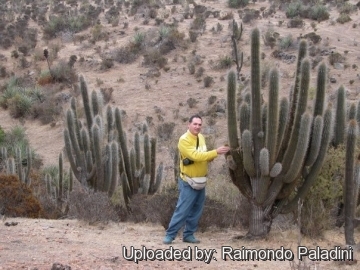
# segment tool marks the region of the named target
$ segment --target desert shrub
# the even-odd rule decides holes
[[[202,76],[205,70],[203,67],[199,67],[195,74],[195,77],[198,78]]]
[[[217,99],[217,97],[213,95],[211,95],[208,99],[208,104],[210,105],[214,104]]]
[[[72,84],[77,82],[78,80],[78,76],[76,70],[69,66],[67,62],[62,60],[58,62],[58,64],[51,68],[51,74],[53,78],[54,81],[59,82],[68,83]]]
[[[152,48],[148,50],[147,50],[144,56],[144,63],[145,65],[156,66],[160,68],[164,68],[166,65],[168,61],[169,60],[165,57],[163,55],[157,48]]]
[[[344,61],[344,57],[339,53],[337,52],[335,52],[331,54],[328,57],[329,62],[332,66],[333,65],[336,63],[342,63]]]
[[[286,25],[290,28],[301,28],[303,27],[305,23],[304,23],[303,19],[299,18],[300,17],[296,17],[294,18],[289,20],[288,24]]]
[[[4,78],[8,76],[6,69],[6,67],[4,66],[0,66],[0,78]]]
[[[144,48],[145,38],[145,34],[141,32],[137,32],[134,36],[132,41],[127,44],[126,46],[119,48],[116,49],[111,52],[112,56],[113,57],[111,58],[120,63],[128,64],[134,62],[138,57]]]
[[[204,88],[205,86],[206,88],[211,86],[214,82],[214,81],[213,77],[209,76],[206,76],[203,80],[204,84]]]
[[[114,6],[111,6],[105,13],[105,18],[109,24],[110,23],[115,19],[118,18],[118,17],[120,13],[119,11],[120,9]]]
[[[157,137],[161,139],[166,141],[172,139],[175,126],[175,123],[173,122],[167,122],[160,124],[157,128]]]
[[[249,2],[249,0],[228,0],[228,6],[231,8],[236,8],[245,7]]]
[[[206,21],[204,17],[202,16],[198,16],[191,22],[190,27],[191,30],[204,31],[206,27]]]
[[[0,174],[0,208],[3,208],[4,214],[9,217],[19,217],[38,218],[41,210],[41,207],[39,202],[32,193],[31,189],[25,184],[20,181],[16,175],[10,175]]]
[[[100,24],[96,24],[91,30],[92,40],[90,40],[94,43],[98,41],[103,40],[107,41],[109,38],[109,37],[108,33],[104,31],[104,27]]]
[[[260,12],[259,10],[251,9],[246,9],[241,13],[240,17],[241,16],[243,23],[249,23],[255,19],[259,18],[260,14]]]
[[[16,77],[11,77],[7,84],[5,89],[0,98],[0,104],[4,109],[8,108],[8,101],[16,95],[19,82],[19,79]]]
[[[75,190],[70,193],[69,204],[69,208],[68,217],[74,218],[88,222],[90,224],[94,224],[98,222],[102,223],[106,223],[110,221],[119,221],[119,217],[114,206],[111,202],[109,198],[107,193],[103,192],[95,192],[88,190],[83,189],[82,191]]]
[[[325,5],[320,4],[316,4],[310,8],[309,17],[310,18],[314,20],[316,20],[320,22],[325,20],[329,19],[330,15]]]
[[[140,48],[141,47],[142,47],[145,40],[145,34],[141,32],[136,32],[133,38],[134,47],[135,46]]]
[[[140,50],[130,44],[124,47],[118,48],[112,51],[112,53],[114,61],[119,62],[117,63],[128,64],[133,63],[138,58]]]
[[[31,63],[25,58],[27,57],[21,56],[19,59],[19,67],[23,69],[30,67]]]
[[[303,4],[299,1],[294,1],[296,2],[291,2],[288,6],[285,13],[286,13],[287,18],[294,18],[300,16],[303,9],[304,9]]]
[[[309,39],[315,44],[319,43],[322,39],[321,36],[316,34],[315,32],[310,32],[312,33],[309,33],[305,35],[304,34],[304,38]]]
[[[197,39],[197,37],[198,37],[200,33],[197,31],[189,30],[189,37],[190,41],[194,43]]]
[[[160,40],[164,40],[165,39],[169,36],[170,32],[170,28],[166,26],[161,26],[158,31],[159,32],[159,36]]]
[[[58,117],[62,114],[63,110],[61,100],[60,102],[59,97],[52,93],[52,94],[47,95],[43,102],[38,102],[32,105],[31,112],[31,114],[34,118],[39,120],[42,125],[43,123],[43,125],[55,122],[57,118]]]
[[[18,91],[15,95],[15,96],[8,100],[8,108],[10,112],[10,115],[15,118],[19,118],[24,117],[29,114],[34,101],[33,100],[25,91]]]
[[[291,34],[288,34],[287,36],[279,38],[278,43],[279,48],[282,50],[286,50],[292,46],[293,44],[293,38]]]
[[[41,91],[37,88],[26,88],[22,87],[20,82],[18,78],[13,78],[8,82],[7,86],[0,99],[0,103],[2,107],[9,109],[11,115],[15,118],[23,117],[27,115],[31,110],[32,105],[36,102],[42,102],[44,97]]]
[[[266,46],[270,46],[272,48],[276,45],[278,37],[279,37],[279,33],[278,33],[271,27],[269,27],[265,32],[262,37]]]
[[[37,78],[37,83],[41,86],[42,86],[53,83],[53,78],[51,72],[48,70],[44,71],[43,70],[40,74],[38,80]]]
[[[345,167],[344,161],[345,159],[345,149],[344,145],[341,145],[336,148],[331,147],[329,148],[323,165],[315,183],[311,188],[304,201],[301,216],[301,232],[306,235],[312,237],[321,237],[324,231],[331,228],[335,225],[335,217],[338,211],[337,206],[342,197],[342,180]]]
[[[350,14],[358,10],[357,6],[352,4],[348,2],[346,2],[344,3],[338,7],[338,10],[340,14]]]
[[[40,215],[41,218],[48,219],[56,219],[63,218],[64,216],[64,214],[58,206],[57,201],[53,198],[44,194],[40,194],[42,195],[38,195],[37,198],[40,204],[42,209]]]
[[[231,57],[229,56],[220,56],[216,63],[215,68],[218,69],[227,69],[231,67],[233,63],[233,61]]]
[[[185,33],[181,32],[177,29],[175,27],[171,27],[169,32],[167,36],[167,40],[172,43],[174,47],[180,47],[186,49],[188,45],[188,41],[185,40]]]
[[[62,32],[63,31],[70,31],[74,33],[77,33],[88,28],[92,23],[94,21],[95,21],[98,15],[95,17],[88,17],[87,14],[81,14],[77,16],[52,16],[50,17],[48,22],[44,25],[43,30],[43,34],[45,39],[51,39],[56,37],[58,33]]]
[[[101,60],[100,69],[103,70],[107,70],[113,67],[114,66],[114,62],[113,59],[105,57],[102,57]]]
[[[336,21],[341,24],[343,24],[352,20],[350,16],[348,14],[342,13],[341,13],[337,19]]]
[[[191,99],[190,97],[187,101],[187,105],[188,103],[189,108],[194,108],[198,102],[196,99],[191,97]]]

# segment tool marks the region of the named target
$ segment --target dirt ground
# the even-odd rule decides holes
[[[162,244],[164,229],[160,225],[148,224],[120,223],[100,224],[92,226],[76,220],[53,220],[14,218],[9,218],[0,223],[0,270],[30,269],[34,270],[65,269],[79,270],[94,269],[170,269],[277,269],[360,269],[360,265],[356,263],[349,265],[344,262],[332,261],[311,261],[304,256],[304,262],[308,268],[293,268],[298,261],[298,235],[296,229],[284,230],[274,228],[266,240],[247,241],[234,239],[237,235],[244,235],[246,231],[235,229],[217,230],[213,229],[203,233],[198,233],[197,237],[202,241],[198,245],[183,243],[181,238],[177,238],[171,246]],[[294,256],[294,261],[255,260],[251,261],[231,260],[222,258],[231,248],[235,253],[243,249],[253,249],[259,252],[263,249],[280,250],[283,246],[284,250],[291,249]],[[326,232],[322,239],[301,238],[301,246],[310,250],[317,246],[329,250],[344,243],[344,234],[340,229]],[[164,250],[172,248],[175,253],[184,251],[183,256],[189,260],[178,258],[180,260],[140,260],[136,263],[130,259],[132,252],[132,248],[139,250],[145,248],[149,250],[148,257],[154,250]],[[354,259],[359,256],[358,251],[353,251]],[[64,266],[57,268],[53,267],[54,263]],[[208,258],[212,250],[216,250],[213,254]],[[4,226],[9,225],[18,223],[14,226]],[[356,233],[358,239],[360,234]]]

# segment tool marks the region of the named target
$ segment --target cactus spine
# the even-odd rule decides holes
[[[273,69],[270,74],[269,99],[267,103],[262,104],[261,95],[260,33],[258,29],[254,29],[251,34],[251,96],[249,103],[245,98],[237,111],[236,106],[236,85],[235,74],[232,70],[228,75],[228,136],[231,149],[226,157],[232,181],[247,198],[251,204],[251,216],[248,237],[265,237],[270,230],[272,220],[276,215],[290,211],[296,206],[299,199],[303,198],[315,180],[322,165],[331,138],[332,120],[331,106],[324,110],[325,97],[326,69],[325,64],[321,64],[318,71],[317,91],[313,113],[308,112],[308,93],[310,81],[310,61],[306,58],[307,50],[307,44],[304,40],[300,42],[299,54],[294,86],[290,99],[284,97],[279,102],[279,75],[277,70]],[[236,112],[245,113],[237,117]],[[238,136],[239,130],[242,137]],[[236,120],[240,118],[240,124]]]

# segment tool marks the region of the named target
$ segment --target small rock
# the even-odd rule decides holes
[[[340,70],[344,70],[344,65],[341,63],[334,63],[334,68]]]
[[[337,82],[336,78],[332,77],[330,79],[331,84],[332,83],[336,83]]]
[[[65,265],[58,263],[54,263],[52,266],[51,270],[71,270],[71,267],[67,265]]]

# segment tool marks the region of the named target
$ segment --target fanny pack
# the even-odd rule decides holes
[[[192,188],[196,190],[200,190],[206,187],[207,177],[192,177],[185,176],[185,178],[188,183]]]

